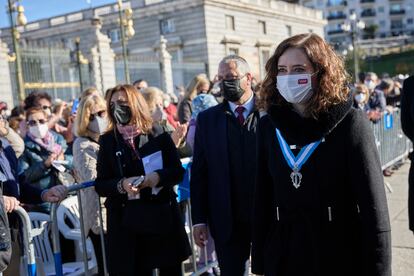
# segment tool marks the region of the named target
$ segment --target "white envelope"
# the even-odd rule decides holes
[[[163,163],[162,152],[158,151],[143,158],[142,159],[142,160],[145,172],[146,175],[157,170],[163,169]],[[152,194],[157,195],[162,188],[163,187],[159,188],[152,188]]]

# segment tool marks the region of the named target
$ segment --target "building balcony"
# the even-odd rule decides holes
[[[347,18],[346,14],[337,14],[333,15],[329,15],[327,16],[327,20],[340,20],[345,19]]]
[[[374,17],[376,16],[376,12],[373,10],[366,10],[362,12],[361,13],[361,17]]]
[[[390,15],[403,15],[405,14],[405,10],[403,9],[399,10],[392,10],[390,11]]]
[[[377,1],[375,0],[360,0],[361,5],[362,4],[370,3],[374,3]]]
[[[336,29],[338,30],[331,30],[327,31],[327,34],[330,35],[344,34],[345,32],[345,31],[341,29]]]
[[[330,7],[336,7],[347,6],[347,1],[334,1],[330,0],[331,1],[328,1],[327,5],[328,9]]]

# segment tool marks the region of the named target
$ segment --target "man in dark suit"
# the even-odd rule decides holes
[[[408,138],[412,141],[414,141],[414,75],[405,80],[403,86],[403,90],[401,102],[401,119],[402,127],[403,131]],[[413,165],[414,158],[414,154],[410,153],[409,157],[412,163],[410,168],[409,175],[409,192],[408,201],[409,223],[409,229],[414,232],[414,163]]]
[[[197,120],[191,180],[191,189],[192,215],[194,227],[194,237],[198,246],[202,247],[206,245],[208,235],[207,231],[210,230],[215,243],[216,251],[222,276],[236,276],[244,274],[250,254],[251,234],[251,218],[255,176],[256,138],[256,127],[260,117],[259,113],[255,107],[255,97],[251,88],[252,76],[247,62],[239,56],[233,55],[224,58],[219,64],[218,77],[222,94],[225,100],[220,104],[199,114]]]

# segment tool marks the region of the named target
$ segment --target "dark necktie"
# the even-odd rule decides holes
[[[237,117],[238,120],[240,125],[243,125],[245,120],[243,113],[245,111],[245,107],[243,106],[238,106],[235,110],[236,113],[238,114]]]

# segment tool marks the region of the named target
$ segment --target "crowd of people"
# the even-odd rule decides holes
[[[391,275],[391,249],[390,226],[380,163],[372,133],[367,118],[376,124],[384,114],[399,106],[404,76],[378,78],[373,71],[359,75],[360,83],[351,84],[342,61],[322,38],[314,34],[301,34],[283,41],[266,64],[266,76],[262,82],[257,82],[246,60],[236,55],[225,56],[218,65],[217,75],[212,82],[203,74],[195,76],[181,95],[170,95],[142,80],[129,84],[118,85],[103,92],[91,87],[70,103],[53,99],[46,92],[34,91],[19,105],[10,110],[5,103],[0,103],[0,164],[4,203],[13,229],[18,229],[18,222],[11,212],[20,205],[29,211],[50,212],[50,203],[62,200],[68,195],[66,187],[76,183],[95,181],[95,186],[81,191],[85,231],[92,240],[99,262],[99,273],[103,273],[99,236],[100,229],[99,214],[100,198],[105,198],[107,258],[110,275],[152,275],[153,268],[158,268],[161,275],[172,276],[181,275],[181,265],[192,253],[185,227],[186,201],[177,203],[175,186],[182,182],[185,172],[179,158],[192,157],[190,188],[194,239],[200,249],[200,267],[204,257],[211,261],[218,259],[219,268],[207,271],[205,275],[235,276],[244,274],[252,260],[251,272],[261,275]],[[18,275],[18,252],[4,275]],[[12,241],[19,244],[17,233]]]

